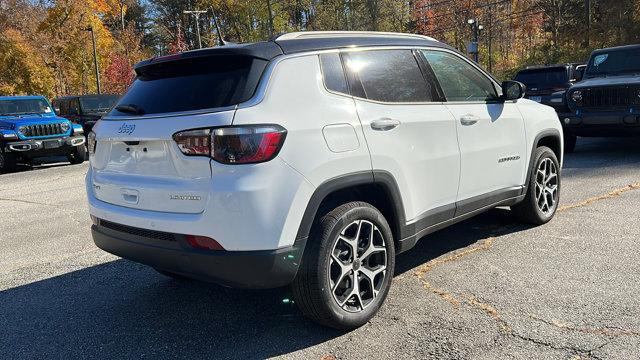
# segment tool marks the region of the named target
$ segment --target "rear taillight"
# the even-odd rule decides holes
[[[95,133],[92,130],[87,136],[87,149],[90,155],[92,155],[95,153],[96,145],[97,145]]]
[[[186,155],[209,156],[211,152],[210,143],[211,137],[210,139],[211,129],[199,129],[195,130],[184,131],[176,134],[172,137],[182,152]]]
[[[262,126],[249,126],[218,128],[212,130],[212,158],[219,162],[227,164],[240,164],[257,163],[271,160],[277,155],[284,141],[286,134],[286,130],[280,126],[274,125],[266,125]]]
[[[256,125],[254,126],[235,126],[218,128],[189,130],[177,133],[173,137],[181,151],[186,155],[197,156],[209,156],[218,162],[225,164],[247,164],[265,162],[274,158],[280,150],[284,142],[287,131],[279,125]]]

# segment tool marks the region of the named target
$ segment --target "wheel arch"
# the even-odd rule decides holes
[[[534,164],[533,164],[537,147],[544,146],[549,147],[556,155],[560,164],[564,163],[563,162],[562,139],[562,135],[560,131],[556,129],[549,129],[540,132],[535,138],[531,149],[530,158],[528,164],[527,174],[525,186],[522,193],[525,193],[529,186],[531,175]]]
[[[400,239],[406,236],[405,215],[402,200],[397,183],[390,173],[383,171],[366,171],[343,175],[330,179],[318,186],[307,205],[296,236],[296,241],[308,238],[312,227],[318,215],[325,214],[338,206],[351,201],[361,201],[368,202],[382,212],[390,227],[397,247]]]

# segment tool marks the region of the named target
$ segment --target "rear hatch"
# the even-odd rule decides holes
[[[188,53],[154,61],[148,61],[136,68],[137,77],[128,91],[109,114],[94,127],[96,141],[95,151],[91,158],[93,173],[93,190],[97,199],[115,205],[144,210],[191,214],[203,212],[208,200],[212,168],[211,159],[206,156],[191,156],[175,142],[174,134],[191,129],[199,129],[232,125],[236,105],[249,99],[254,94],[260,77],[269,61],[251,56],[227,54],[221,55],[192,56]],[[208,146],[207,137],[196,140],[191,146]]]

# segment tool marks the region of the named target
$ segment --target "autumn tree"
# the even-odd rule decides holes
[[[24,36],[16,30],[9,29],[4,31],[0,32],[0,95],[25,94],[39,94],[49,96],[53,95],[54,83],[54,77],[52,71],[46,64],[43,58],[35,52],[33,48]]]

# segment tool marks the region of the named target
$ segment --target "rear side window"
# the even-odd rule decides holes
[[[255,91],[261,75],[267,65],[267,61],[244,56],[226,56],[187,58],[143,66],[137,70],[137,75],[136,79],[124,96],[118,102],[117,106],[124,105],[133,106],[140,110],[140,115],[166,113],[196,111],[231,106],[245,101],[251,98]],[[109,115],[131,116],[131,114],[118,111],[114,108]]]
[[[324,54],[320,55],[320,60],[324,82],[328,90],[340,93],[347,94],[349,93],[348,87],[341,60],[340,55],[336,53]]]
[[[428,50],[422,52],[433,71],[443,91],[447,101],[462,102],[492,101],[498,98],[496,90],[492,81],[476,68],[466,61],[455,55],[440,51],[434,51]]]
[[[433,101],[434,89],[425,79],[411,50],[374,50],[370,51],[357,51],[348,53],[346,64],[347,68],[362,85],[365,97],[370,100],[393,103],[429,102]]]
[[[532,69],[520,71],[516,76],[514,80],[524,83],[529,88],[539,88],[544,89],[548,88],[561,87],[568,83],[570,79],[566,67],[555,67],[553,68]]]

